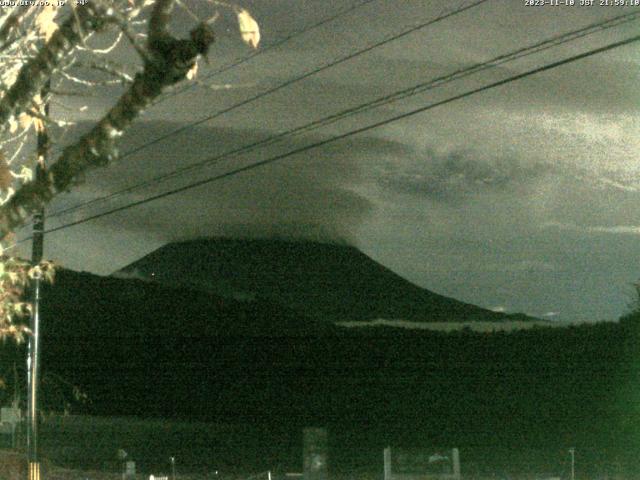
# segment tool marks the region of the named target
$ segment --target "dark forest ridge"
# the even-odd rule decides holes
[[[361,321],[381,319],[406,320],[424,322],[445,322],[535,320],[525,315],[494,312],[440,295],[413,284],[372,259],[353,246],[307,241],[297,241],[277,239],[251,239],[208,238],[168,244],[115,273],[116,276],[136,276],[168,285],[195,288],[229,298],[241,300],[260,298],[299,310],[312,318],[331,321]]]

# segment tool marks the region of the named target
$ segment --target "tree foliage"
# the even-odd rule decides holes
[[[0,337],[22,340],[29,329],[15,320],[29,316],[32,307],[22,299],[30,278],[39,276],[53,280],[53,266],[47,262],[37,265],[11,257],[13,233],[56,196],[78,184],[87,170],[107,165],[118,157],[118,140],[135,119],[158,99],[164,90],[195,76],[199,59],[207,56],[215,39],[214,22],[222,15],[236,15],[241,40],[256,49],[260,40],[259,26],[247,10],[237,5],[215,0],[192,0],[193,6],[183,0],[114,0],[64,1],[50,0],[27,5],[18,5],[0,10],[0,152],[0,269]],[[71,121],[50,118],[47,107],[52,101],[64,105],[65,99],[115,85],[121,86],[122,92],[103,116],[75,143],[65,146],[40,175],[33,175],[36,163],[44,164],[33,151],[34,133],[47,131],[54,144],[62,138]],[[189,33],[183,39],[172,34],[174,14],[180,8],[193,20]],[[113,60],[113,53],[125,48],[135,51],[138,62],[122,65]],[[208,13],[202,18],[193,13],[194,6]]]

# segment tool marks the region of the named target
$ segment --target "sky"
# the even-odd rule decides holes
[[[107,275],[168,242],[204,236],[278,236],[350,243],[412,282],[441,294],[498,311],[521,312],[559,322],[612,320],[627,312],[634,299],[632,283],[640,279],[640,106],[637,85],[640,62],[640,44],[634,43],[518,80],[282,159],[276,162],[46,235],[45,256],[69,268]],[[174,91],[151,108],[122,138],[120,150],[126,155],[114,165],[89,173],[76,189],[54,200],[48,210],[47,228],[53,228],[178,187],[304,147],[568,57],[637,35],[639,20],[594,33],[322,127],[243,154],[220,160],[222,154],[404,89],[624,13],[640,12],[640,7],[565,5],[528,6],[526,0],[491,0],[377,47],[204,122],[205,118],[471,2],[411,0],[238,0],[259,22],[263,41],[255,53],[240,41],[233,13],[223,10],[214,27],[218,36],[206,62],[199,62],[198,84]],[[77,122],[77,126],[56,140],[58,150],[99,118],[122,90],[109,88],[87,97],[64,97],[52,106],[56,117]],[[206,159],[216,160],[178,177],[61,215],[56,212]],[[187,3],[197,15],[211,15],[212,5],[193,0]],[[174,19],[176,31],[184,31],[190,16],[178,9]],[[131,154],[125,154],[181,127],[184,131]],[[122,61],[132,60],[123,47],[114,53]],[[308,27],[330,17],[336,18],[314,28]],[[241,60],[237,66],[212,74]]]

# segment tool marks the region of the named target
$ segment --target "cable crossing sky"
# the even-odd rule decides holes
[[[526,71],[450,97],[446,99],[424,105],[412,110],[329,138],[241,167],[171,190],[106,211],[71,222],[46,230],[45,233],[52,233],[138,206],[237,175],[244,172],[265,166],[306,151],[369,131],[416,115],[447,104],[544,72],[599,54],[640,41],[640,35],[637,35],[571,56]]]
[[[82,209],[100,202],[104,202],[133,191],[158,184],[170,179],[222,161],[243,154],[274,143],[288,137],[312,131],[351,116],[362,113],[447,84],[460,79],[516,60],[609,28],[618,26],[640,18],[640,11],[635,13],[620,15],[610,19],[594,23],[580,29],[555,36],[545,40],[493,58],[427,81],[378,98],[369,102],[347,109],[275,135],[263,140],[237,148],[208,159],[186,166],[98,198],[52,213],[49,217],[58,217]]]

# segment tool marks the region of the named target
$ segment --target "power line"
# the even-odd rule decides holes
[[[247,62],[258,56],[278,47],[295,38],[327,24],[355,10],[378,0],[364,0],[354,4],[349,7],[319,21],[287,35],[281,39],[270,45],[261,48],[248,55],[237,60],[204,76],[203,80],[210,79]],[[164,94],[152,105],[156,106],[165,101],[198,86],[193,84]],[[124,158],[133,152],[127,152],[120,158]]]
[[[126,152],[120,156],[120,159],[126,158],[147,148],[185,131],[214,119],[239,108],[254,102],[317,74],[358,57],[373,50],[451,17],[478,6],[490,0],[477,0],[470,4],[462,6],[405,30],[347,55],[316,68],[308,72],[293,78],[242,101],[195,121],[182,126],[164,135],[158,137]]]
[[[355,10],[378,0],[364,0],[321,20],[302,29],[294,32],[286,36],[270,45],[263,47],[248,55],[230,64],[220,68],[204,76],[203,80],[207,80],[245,63],[254,58],[280,46],[293,39],[310,31],[325,25]],[[180,89],[178,89],[163,96],[155,105],[181,94],[188,90],[195,88],[196,85],[188,85]]]
[[[166,134],[156,138],[122,154],[118,159],[121,160],[176,135],[221,116],[229,112],[253,102],[335,66],[350,60],[398,39],[402,38],[410,34],[485,3],[490,0],[477,0],[470,4],[461,6],[455,9],[442,14],[428,21],[421,23],[392,36],[349,54],[306,73],[285,82],[243,101],[195,121],[184,125]],[[105,197],[87,202],[81,207],[71,207],[62,211],[54,212],[50,216],[58,216],[99,201],[106,200],[122,194],[117,192]]]
[[[625,14],[606,20],[591,24],[581,29],[563,34],[554,37],[503,55],[498,56],[490,60],[473,65],[456,71],[428,82],[419,84],[379,98],[366,104],[348,109],[328,117],[326,122],[322,121],[321,126],[334,122],[348,116],[366,111],[421,93],[482,71],[532,55],[606,29],[612,28],[636,20],[640,17],[640,11],[635,13]]]
[[[598,54],[640,41],[640,35],[638,35],[569,57],[527,71],[465,92],[421,107],[357,129],[351,130],[342,134],[298,148],[276,156],[220,174],[165,192],[72,222],[49,229],[44,233],[52,233],[138,206],[217,181],[270,164],[294,155],[386,125],[471,96],[540,73]]]
[[[105,201],[141,188],[147,187],[200,168],[217,163],[222,160],[245,153],[276,142],[285,137],[295,135],[325,126],[350,116],[364,112],[446,84],[479,72],[491,68],[525,57],[582,37],[635,20],[640,16],[640,11],[630,14],[620,15],[607,20],[594,23],[580,29],[555,36],[551,38],[506,54],[500,55],[491,59],[451,73],[381,97],[372,101],[353,107],[289,130],[260,141],[231,150],[216,156],[150,179],[101,197],[52,213],[50,217],[58,216],[87,207],[98,202]]]
[[[476,0],[470,4],[462,6],[447,12],[423,23],[416,25],[382,40],[335,60],[314,69],[284,82],[231,106],[216,112],[193,122],[189,123],[155,139],[145,143],[124,153],[119,159],[125,158],[189,129],[219,117],[231,111],[244,106],[322,72],[358,57],[380,47],[444,20],[469,10],[489,1],[490,0]]]

